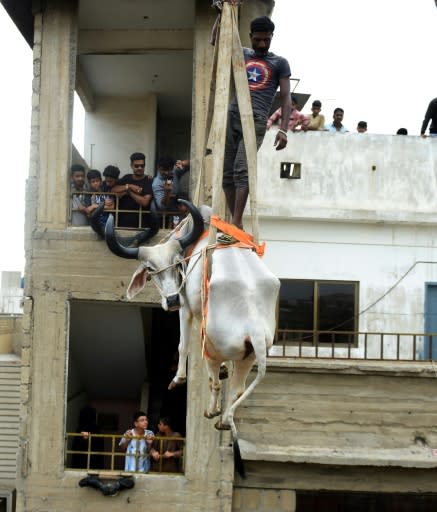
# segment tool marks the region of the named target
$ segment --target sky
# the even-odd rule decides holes
[[[437,71],[434,42],[437,25],[437,10],[434,0],[277,0],[272,18],[276,25],[271,51],[289,60],[293,78],[300,79],[295,91],[312,95],[303,111],[309,114],[311,102],[315,99],[322,100],[322,112],[327,120],[331,120],[333,109],[340,106],[345,110],[344,124],[351,131],[355,131],[358,120],[367,120],[369,133],[393,134],[401,127],[406,127],[410,135],[418,135],[427,105],[432,98],[437,97]],[[4,192],[0,204],[0,232],[2,239],[0,255],[0,270],[24,270],[24,202],[25,182],[28,174],[32,77],[32,52],[0,4],[0,60],[3,69],[0,84],[0,154],[2,159]]]

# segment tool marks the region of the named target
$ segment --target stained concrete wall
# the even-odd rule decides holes
[[[0,315],[0,354],[14,354],[19,357],[21,351],[21,345],[23,340],[22,323],[22,315],[11,315]]]
[[[109,164],[119,166],[122,175],[131,172],[129,156],[135,152],[143,152],[146,156],[146,174],[153,175],[156,149],[156,128],[157,100],[156,95],[149,95],[145,98],[131,99],[133,98],[97,97],[95,103],[95,109],[91,112],[87,112],[85,118],[85,158],[91,168],[102,170]]]
[[[342,134],[323,132],[289,133],[287,149],[276,151],[273,145],[277,129],[273,128],[267,134],[258,154],[258,197],[259,213],[261,217],[344,222],[354,222],[435,225],[437,220],[437,198],[434,192],[437,182],[437,143],[435,139],[412,136],[401,136],[362,134]],[[280,179],[280,162],[297,162],[301,164],[301,179]]]

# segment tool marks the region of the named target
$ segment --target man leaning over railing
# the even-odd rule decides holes
[[[118,226],[123,227],[138,228],[149,227],[149,216],[146,214],[141,215],[139,210],[149,210],[152,199],[152,177],[145,174],[145,155],[142,153],[133,153],[130,157],[130,166],[133,172],[129,174],[124,175],[112,189],[112,192],[119,194],[119,205]]]
[[[190,167],[190,160],[176,160],[171,157],[163,157],[158,160],[157,167],[157,173],[153,180],[152,186],[153,192],[153,200],[152,207],[159,213],[172,212],[177,214],[178,208],[177,197],[180,192],[180,180],[185,173],[189,171]],[[167,223],[167,227],[171,227],[171,223]]]

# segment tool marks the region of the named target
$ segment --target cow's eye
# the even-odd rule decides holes
[[[154,272],[154,268],[150,265],[146,265],[146,267],[145,267],[147,272]]]

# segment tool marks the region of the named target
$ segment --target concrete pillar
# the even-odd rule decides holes
[[[186,445],[187,461],[185,473],[187,480],[204,489],[214,489],[213,494],[207,492],[202,495],[203,503],[203,510],[222,512],[231,512],[234,475],[232,449],[230,448],[231,440],[230,431],[218,431],[214,428],[214,424],[217,419],[205,419],[204,414],[208,404],[208,376],[203,358],[202,360],[199,328],[194,328],[190,340],[187,397],[187,430]],[[226,390],[227,380],[224,380],[222,390]]]
[[[34,64],[41,67],[39,98],[35,97],[33,101],[39,101],[39,127],[38,140],[33,142],[39,147],[38,165],[35,170],[38,181],[37,223],[39,228],[62,229],[66,226],[69,201],[67,192],[69,180],[68,170],[70,166],[73,100],[75,77],[77,38],[77,20],[78,0],[47,0],[44,7],[41,40],[41,61]]]
[[[214,48],[209,42],[210,35],[213,24],[217,14],[216,10],[212,8],[210,3],[202,0],[197,0],[196,5],[193,53],[193,92],[191,157],[191,195],[193,195],[198,181],[200,166],[202,162],[205,143],[207,114],[210,89],[210,82],[212,61]],[[211,185],[210,166],[208,165],[203,171],[204,177],[200,197],[200,204],[211,204]]]

